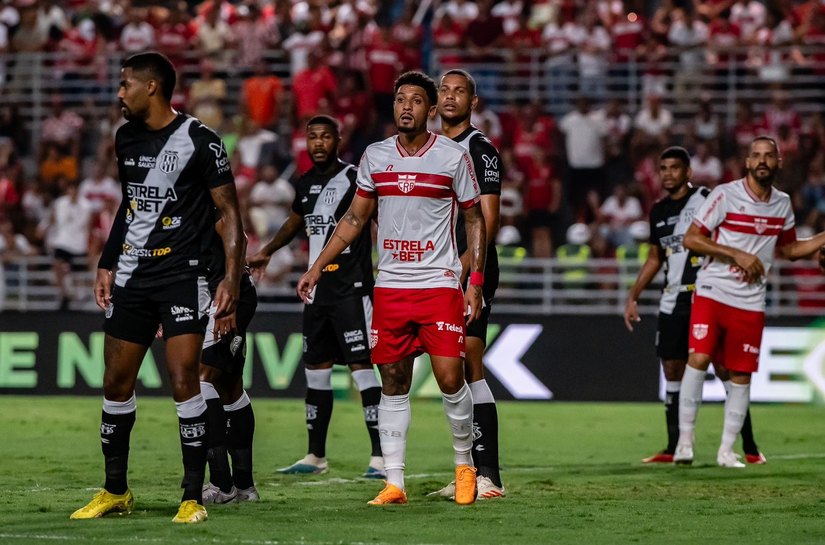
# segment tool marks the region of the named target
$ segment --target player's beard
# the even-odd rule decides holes
[[[752,178],[761,186],[765,188],[770,187],[773,183],[777,175],[778,169],[772,169],[768,167],[764,164],[760,164],[749,172]],[[763,167],[767,170],[768,174],[760,176],[758,173],[759,169]]]

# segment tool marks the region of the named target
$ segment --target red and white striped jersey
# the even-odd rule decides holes
[[[765,311],[767,276],[773,262],[776,247],[796,241],[794,216],[789,196],[776,188],[772,189],[767,201],[760,200],[749,188],[744,178],[717,186],[698,210],[694,223],[717,243],[742,250],[758,257],[764,266],[766,275],[754,283],[747,283],[732,262],[708,257],[697,276],[696,293],[730,306],[746,310]]]
[[[467,208],[479,202],[480,191],[469,156],[460,145],[443,136],[431,134],[428,141],[415,155],[408,154],[395,136],[369,146],[361,159],[357,176],[358,194],[365,198],[378,198],[378,272],[375,287],[408,288],[459,287],[461,268],[455,235],[458,207]]]

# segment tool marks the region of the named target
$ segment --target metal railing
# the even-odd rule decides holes
[[[564,264],[555,259],[529,258],[517,261],[500,258],[501,278],[495,301],[496,312],[521,315],[619,315],[623,313],[628,289],[638,273],[638,264],[621,265],[614,259],[592,259],[584,264]],[[769,275],[767,310],[768,316],[817,316],[825,313],[825,277],[812,261],[798,262],[777,261]],[[52,259],[46,256],[7,259],[4,266],[5,286],[5,302],[0,296],[0,309],[26,311],[57,310],[60,303],[59,289],[55,286],[51,269]],[[294,288],[303,270],[295,268],[279,285],[258,285],[260,312],[300,312],[302,308]],[[70,304],[71,310],[98,311],[92,296],[94,271],[84,271],[73,275],[72,281],[77,299]],[[661,272],[648,289],[642,293],[638,303],[640,312],[649,315],[657,313],[662,279]],[[569,278],[571,270],[575,272],[574,279]]]

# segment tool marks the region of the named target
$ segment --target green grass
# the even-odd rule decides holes
[[[39,543],[182,543],[319,545],[346,544],[456,544],[489,545],[548,543],[745,543],[825,543],[825,407],[758,405],[752,411],[758,442],[770,460],[767,465],[739,470],[715,468],[715,453],[721,428],[721,406],[705,405],[699,416],[695,466],[688,468],[643,466],[638,460],[663,446],[663,407],[653,404],[499,403],[503,474],[509,497],[464,507],[424,495],[451,480],[452,455],[447,428],[439,401],[414,401],[407,459],[409,506],[369,507],[365,503],[379,491],[381,484],[356,478],[366,467],[368,448],[360,407],[353,401],[337,401],[327,448],[332,470],[326,475],[306,478],[276,475],[275,470],[302,456],[306,445],[302,401],[254,400],[257,422],[255,450],[256,478],[262,498],[260,503],[211,507],[207,523],[183,528],[169,522],[179,502],[180,455],[173,404],[169,399],[139,398],[138,422],[132,437],[130,484],[136,496],[136,510],[131,516],[69,522],[67,515],[90,499],[103,477],[98,432],[101,399],[64,397],[0,397],[0,543],[28,544]]]

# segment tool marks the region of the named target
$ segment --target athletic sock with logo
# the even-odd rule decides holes
[[[201,381],[201,392],[207,407],[208,435],[208,453],[207,457],[209,469],[210,482],[224,492],[230,492],[232,485],[232,480],[227,453],[226,438],[226,415],[218,394],[213,385],[209,382]]]
[[[247,392],[243,391],[239,399],[233,404],[224,406],[227,416],[228,425],[227,446],[232,459],[232,473],[235,486],[239,489],[248,489],[254,485],[252,470],[253,442],[255,423],[254,413]]]
[[[473,438],[472,457],[479,476],[489,477],[496,486],[502,487],[500,474],[499,461],[498,424],[497,409],[493,395],[485,379],[469,383],[473,401]]]
[[[208,446],[207,419],[207,407],[202,395],[200,393],[185,401],[175,403],[178,416],[184,473],[181,485],[183,492],[182,501],[195,500],[202,505],[202,489],[205,475]]]
[[[352,371],[352,377],[358,388],[361,395],[362,405],[364,413],[364,418],[371,442],[371,456],[382,456],[378,431],[378,407],[381,397],[381,388],[373,368]]]
[[[308,432],[308,452],[320,458],[324,458],[326,440],[333,407],[333,394],[331,384],[332,368],[327,369],[306,369],[307,390],[305,399],[306,409],[306,424]]]
[[[681,383],[680,381],[667,381],[666,384],[665,406],[666,426],[668,438],[666,452],[671,454],[674,453],[679,436],[679,410]]]
[[[679,429],[680,433],[679,442],[693,443],[695,425],[699,408],[702,402],[703,387],[706,373],[705,371],[696,369],[688,365],[685,370],[682,381],[679,404]]]
[[[129,400],[122,402],[115,402],[104,398],[102,411],[100,433],[102,449],[105,461],[105,490],[116,495],[124,494],[128,490],[127,478],[130,435],[136,419],[136,399],[134,393]]]
[[[743,451],[747,454],[758,454],[759,450],[754,438],[751,420],[751,417],[749,409],[747,410],[741,431]],[[723,382],[727,396],[730,395],[731,387],[732,382],[728,380]]]
[[[443,406],[452,434],[455,457],[455,465],[473,465],[472,450],[473,442],[472,438],[473,418],[473,398],[469,387],[465,382],[459,390],[453,394],[442,393]]]
[[[723,433],[721,441],[720,450],[725,451],[731,451],[737,437],[742,429],[743,423],[749,407],[750,384],[742,384],[730,383],[725,405]]]
[[[387,482],[403,490],[405,489],[404,479],[406,440],[411,418],[409,394],[393,396],[382,394],[378,410],[378,425],[381,448],[384,460],[384,466],[387,476]]]

